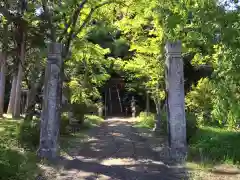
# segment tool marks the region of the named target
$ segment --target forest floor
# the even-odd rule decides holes
[[[206,171],[198,169],[193,166],[188,166],[177,164],[170,160],[166,141],[167,138],[163,136],[155,137],[151,131],[135,128],[133,119],[122,119],[118,118],[114,119],[109,119],[105,121],[98,127],[93,128],[86,134],[77,133],[75,137],[67,138],[62,140],[62,155],[55,163],[45,163],[40,165],[43,172],[44,177],[38,179],[65,180],[151,180],[165,180],[202,179],[210,180],[215,179],[224,180],[226,179],[231,180],[240,179],[240,177],[237,172],[231,171],[227,171],[227,173],[220,168],[220,171]]]

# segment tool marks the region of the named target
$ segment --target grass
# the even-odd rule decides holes
[[[39,169],[37,165],[38,160],[34,152],[27,151],[20,146],[18,139],[18,129],[21,124],[23,121],[22,120],[18,120],[0,119],[0,180],[28,180],[35,179],[40,170]]]
[[[14,120],[8,117],[4,117],[6,118],[0,119],[0,180],[31,180],[35,179],[40,174],[42,174],[40,169],[37,165],[41,162],[36,155],[36,149],[39,143],[39,120],[29,121],[23,121],[23,119],[18,120]],[[75,134],[71,134],[64,136],[60,136],[62,152],[66,150],[75,144],[75,140],[79,140],[84,138],[87,130],[95,126],[99,126],[103,120],[103,119],[97,116],[91,115],[86,115],[85,120],[83,126],[80,131]],[[64,122],[62,126],[65,126]]]
[[[70,133],[62,135],[60,138],[61,150],[61,154],[66,154],[66,153],[68,150],[73,148],[77,146],[75,145],[80,143],[78,142],[82,140],[82,139],[86,139],[88,137],[87,135],[87,131],[92,128],[98,126],[105,120],[100,117],[95,115],[85,115],[84,117],[84,121],[82,125],[81,126],[79,131],[75,131],[74,133]],[[73,132],[72,130],[71,132]]]
[[[153,113],[149,113],[149,114],[148,116],[146,112],[141,112],[139,116],[137,118],[136,127],[140,128],[153,129],[155,124],[155,115]]]
[[[195,166],[199,168],[212,167],[217,164],[221,164],[240,165],[240,131],[225,128],[211,127],[207,126],[201,127],[197,127],[193,116],[187,113],[187,138],[189,147],[188,158],[188,163]],[[137,119],[136,127],[152,129],[155,121],[154,114],[150,114],[150,116],[147,116],[146,113],[140,113],[140,115]],[[162,130],[165,131],[166,129],[166,116],[163,112],[162,117]]]
[[[194,136],[190,139],[189,144],[189,161],[192,162],[197,162],[205,166],[213,165],[218,164],[234,164],[239,165],[240,163],[240,130],[239,132],[237,131],[220,128],[212,127],[200,127],[199,129]]]
[[[83,126],[86,128],[90,128],[98,126],[105,120],[100,117],[95,115],[85,115],[84,118],[84,122]]]

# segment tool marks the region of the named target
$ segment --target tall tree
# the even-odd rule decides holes
[[[62,1],[58,4],[52,3],[46,0],[42,0],[43,14],[47,23],[50,34],[50,53],[53,53],[56,61],[62,61],[62,58],[67,58],[70,48],[72,41],[81,33],[88,23],[92,16],[95,11],[101,7],[110,3],[109,1],[97,3],[93,4],[87,0],[83,0],[79,4],[74,1],[67,5],[75,7],[72,15],[69,19],[65,20],[63,30],[58,37],[58,23],[54,22],[55,18],[59,15],[55,13],[57,12],[61,15],[60,11],[53,8],[56,7],[60,7],[58,9],[67,8]],[[56,82],[55,87],[50,87],[48,90],[48,75],[50,75],[48,71],[51,67],[51,59],[48,59],[47,70],[45,78],[45,88],[44,86],[45,96],[49,95],[47,92],[53,90],[55,93],[51,95],[56,99],[49,99],[48,97],[44,97],[44,103],[43,110],[41,118],[41,123],[40,144],[38,152],[39,156],[48,158],[52,158],[56,157],[59,131],[60,112],[59,107],[61,107],[61,100],[62,94],[62,75],[57,80],[56,78],[52,81]],[[64,75],[64,62],[56,62],[61,67],[60,74]],[[52,107],[56,107],[55,111],[48,112],[47,106],[50,102]],[[64,45],[63,57],[60,57],[58,53],[61,52],[61,44],[65,44]],[[58,75],[60,69],[56,68],[52,70]],[[49,7],[53,7],[51,11]],[[48,117],[55,117],[52,119]],[[55,91],[57,87],[57,93]],[[53,123],[49,123],[50,120]],[[47,130],[50,129],[50,132]],[[81,19],[82,21],[78,20]]]
[[[3,115],[4,111],[4,99],[5,89],[6,73],[6,69],[7,57],[8,41],[8,22],[4,22],[6,23],[3,26],[3,35],[4,35],[2,47],[2,53],[0,55],[1,62],[0,67],[1,67],[0,72],[0,118]]]

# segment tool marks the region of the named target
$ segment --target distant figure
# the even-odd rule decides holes
[[[125,115],[127,118],[128,114],[128,107],[126,107],[125,110]]]
[[[131,105],[132,117],[136,117],[136,101],[134,97],[135,96],[132,96]]]
[[[98,115],[99,117],[103,117],[103,113],[104,109],[103,105],[103,101],[101,98],[98,103],[99,103],[98,110]]]

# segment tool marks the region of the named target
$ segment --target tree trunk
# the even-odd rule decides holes
[[[50,43],[48,51],[48,59],[47,66],[45,72],[44,96],[43,103],[43,108],[41,116],[41,124],[40,143],[38,151],[38,155],[43,158],[51,159],[56,157],[58,153],[58,146],[59,126],[61,113],[61,109],[62,83],[61,75],[62,69],[62,45],[58,43]]]
[[[25,110],[26,108],[26,113],[25,120],[32,120],[34,114],[36,101],[37,90],[38,90],[40,86],[42,86],[44,78],[44,76],[42,72],[40,79],[37,82],[32,81],[30,90],[29,91],[27,97],[26,107]],[[36,81],[36,79],[34,80]]]
[[[25,107],[26,111],[25,114],[26,112],[25,120],[32,120],[34,114],[35,106],[35,102],[36,98],[35,97],[36,95],[37,85],[34,84],[28,92],[27,96],[26,109]]]
[[[15,118],[19,118],[20,116],[20,109],[21,93],[21,88],[23,73],[23,65],[25,58],[25,35],[23,32],[22,38],[23,38],[21,43],[20,52],[20,61],[18,67],[17,81],[16,85],[16,89],[14,105],[13,117]]]
[[[32,70],[30,84],[30,89],[28,90],[26,102],[25,107],[26,118],[27,117],[28,114],[34,114],[34,110],[36,98],[36,94],[38,89],[43,84],[44,78],[43,74],[43,70],[40,69],[40,62],[37,58],[36,60],[36,64],[34,69]],[[41,72],[40,77],[38,80],[38,76],[39,72]],[[33,119],[30,117],[27,118],[24,119]]]
[[[1,59],[1,63],[0,78],[0,117],[2,117],[4,112],[4,99],[5,87],[5,83],[6,77],[5,79],[6,67],[6,57],[4,53],[2,53],[0,57]]]
[[[3,47],[2,54],[0,56],[0,69],[1,67],[0,72],[0,117],[2,117],[4,112],[4,98],[5,90],[6,74],[6,60],[7,56],[6,51],[7,53],[8,39],[8,24],[5,24],[4,27],[4,32]]]
[[[156,118],[154,131],[159,131],[160,130],[161,122],[161,106],[160,101],[156,99],[155,101],[156,111]]]
[[[12,85],[11,89],[10,98],[8,106],[7,114],[12,114],[14,109],[14,105],[16,92],[16,88],[17,78],[16,74],[14,74],[12,80]]]
[[[147,92],[146,95],[146,109],[147,117],[149,115],[150,109],[150,105],[149,92]]]

